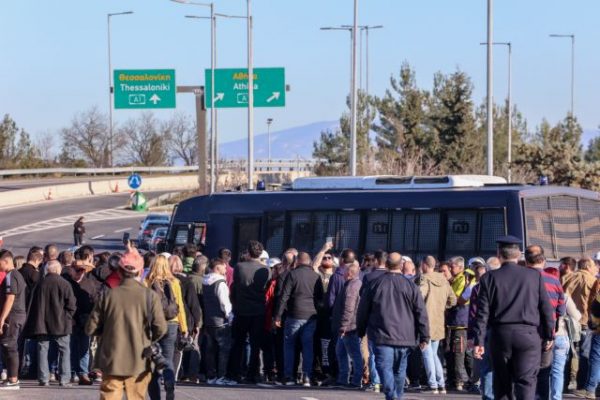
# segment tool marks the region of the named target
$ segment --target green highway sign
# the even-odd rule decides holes
[[[114,70],[114,103],[116,109],[145,109],[176,108],[176,93],[175,70],[169,69],[155,69],[153,70]]]
[[[219,108],[231,108],[248,107],[248,69],[215,69],[214,107]],[[254,68],[254,107],[285,107],[285,68]],[[206,94],[205,98],[206,108],[211,108],[210,96],[211,94],[211,69],[205,70],[205,80]]]

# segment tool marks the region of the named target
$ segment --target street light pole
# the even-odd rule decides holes
[[[253,65],[253,41],[252,32],[253,24],[252,17],[251,0],[247,0],[247,35],[248,79],[248,164],[248,190],[252,190],[254,186],[253,182],[254,166],[254,134],[253,130],[254,118],[254,88]]]
[[[114,168],[114,159],[113,155],[114,151],[113,122],[113,114],[112,110],[113,106],[112,99],[112,72],[111,49],[111,17],[121,15],[126,15],[133,14],[133,11],[126,11],[128,12],[110,13],[107,14],[107,36],[108,58],[108,70],[109,96],[109,158],[110,166]]]
[[[357,153],[357,99],[358,95],[357,80],[357,42],[358,20],[358,0],[354,0],[354,20],[352,34],[352,74],[351,97],[351,135],[350,139],[351,143],[350,156],[350,172],[351,176],[357,176],[357,159],[356,161]]]
[[[572,121],[574,117],[574,94],[575,72],[575,34],[550,34],[549,36],[553,38],[571,38],[571,108],[570,112]]]
[[[494,159],[493,130],[493,0],[488,0],[487,5],[487,40],[486,44],[487,48],[487,104],[486,108],[487,114],[487,174],[493,177]]]
[[[507,125],[508,129],[507,136],[507,148],[508,146],[507,157],[508,168],[507,175],[507,180],[510,184],[512,170],[511,166],[512,162],[512,93],[511,95],[512,87],[512,42],[493,42],[492,45],[500,45],[507,46],[508,52],[508,95],[507,93],[508,101],[508,111],[507,113],[508,117]],[[484,41],[481,45],[488,45]]]
[[[268,155],[269,169],[270,171],[271,159],[272,159],[271,154],[271,125],[273,121],[273,118],[268,118],[266,122],[267,122],[268,134]]]

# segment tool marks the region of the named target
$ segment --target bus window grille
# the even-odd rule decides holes
[[[417,236],[418,243],[417,248],[412,253],[412,257],[416,260],[429,254],[438,255],[440,244],[440,212],[435,211],[433,212],[418,212],[418,238]]]
[[[584,248],[579,220],[579,215],[577,202],[577,198],[572,196],[555,196],[551,198],[552,218],[556,252],[555,254],[556,258],[584,254]]]
[[[307,212],[295,212],[290,214],[290,246],[294,247],[300,251],[311,252],[312,248],[312,243],[313,231],[311,213]]]
[[[333,237],[335,242],[336,230],[336,212],[317,212],[313,213],[314,229],[314,233],[312,241],[312,254],[316,254],[322,247],[325,242],[327,237]]]
[[[388,243],[388,237],[391,231],[391,227],[389,213],[385,211],[369,211],[367,217],[367,226],[365,234],[366,235],[365,246],[365,252],[373,252],[380,249],[387,249]]]
[[[359,212],[342,212],[338,214],[338,226],[336,234],[335,245],[338,250],[349,248],[356,251],[359,249],[360,241],[360,223],[361,217]]]
[[[580,209],[581,228],[586,252],[587,255],[596,253],[596,252],[600,251],[600,202],[595,200],[581,198],[579,203]]]
[[[391,221],[390,244],[390,250],[397,251],[401,251],[405,249],[405,241],[406,219],[406,213],[401,211],[393,211]]]
[[[466,258],[469,258],[480,254],[476,254],[477,240],[477,210],[462,210],[460,211],[451,211],[447,212],[446,247],[446,253],[450,256],[460,255]]]
[[[505,229],[504,213],[502,209],[497,211],[482,211],[481,214],[480,252],[479,256],[485,257],[495,255],[496,253],[497,246],[496,242],[497,238],[506,234]]]
[[[285,213],[272,213],[266,215],[267,225],[267,230],[266,247],[267,251],[271,257],[279,257],[283,253],[284,249]]]
[[[551,217],[551,210],[549,206],[549,197],[541,197],[539,198],[528,198],[524,200],[525,211],[526,241],[526,245],[539,245],[543,247],[547,255],[552,259],[556,259],[555,255],[553,233]]]

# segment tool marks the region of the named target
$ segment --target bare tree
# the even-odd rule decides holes
[[[181,159],[186,166],[195,165],[197,164],[198,156],[196,125],[188,115],[181,113],[176,113],[168,123],[171,131],[171,139],[169,142],[169,149],[171,156],[172,162],[176,159]]]
[[[54,135],[50,132],[46,131],[37,138],[35,142],[35,147],[39,150],[41,159],[45,162],[52,162],[56,156],[55,139]]]
[[[62,129],[63,149],[63,153],[69,153],[72,158],[80,157],[95,167],[109,167],[110,153],[109,145],[110,141],[107,117],[99,111],[95,105],[90,110],[75,115],[71,122],[70,126]]]
[[[137,165],[150,166],[160,166],[168,163],[168,146],[171,136],[171,128],[169,122],[161,123],[155,118],[153,113],[149,112],[145,112],[137,119],[131,119],[126,122],[118,132],[123,136],[124,144],[123,148],[125,152],[124,157],[126,161]]]

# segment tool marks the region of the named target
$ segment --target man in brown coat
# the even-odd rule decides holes
[[[421,267],[422,273],[420,281],[420,289],[424,299],[427,312],[429,319],[429,327],[431,339],[430,345],[422,351],[425,368],[427,374],[429,390],[435,394],[440,393],[445,393],[445,383],[442,364],[437,354],[440,340],[445,339],[445,311],[457,304],[457,299],[448,281],[443,274],[435,271],[436,261],[433,256],[427,256],[421,263]]]
[[[96,365],[103,373],[100,400],[121,400],[124,392],[128,400],[144,400],[151,377],[151,364],[144,351],[154,342],[158,341],[167,331],[167,324],[158,295],[145,287],[135,279],[143,268],[143,259],[138,255],[139,260],[130,257],[125,265],[121,259],[119,274],[122,280],[120,285],[109,291],[96,303],[85,327],[86,335],[99,337],[99,344],[96,356]]]

